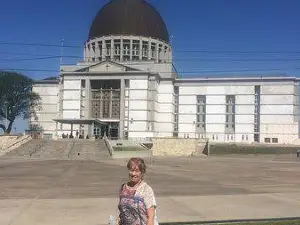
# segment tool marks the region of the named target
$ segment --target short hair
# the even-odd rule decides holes
[[[127,169],[130,169],[134,166],[132,165],[137,165],[139,169],[142,173],[143,174],[147,173],[146,172],[146,165],[143,159],[141,158],[132,158],[128,161],[127,165]]]

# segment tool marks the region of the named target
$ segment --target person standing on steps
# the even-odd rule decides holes
[[[157,206],[153,190],[144,180],[144,176],[146,172],[146,165],[143,159],[139,158],[132,158],[127,162],[127,167],[129,174],[129,181],[121,186],[119,194],[119,203],[118,207],[120,214],[119,213],[118,224],[121,225],[156,225],[158,224],[156,216],[156,208]]]

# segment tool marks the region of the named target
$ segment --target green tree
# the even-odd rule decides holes
[[[30,132],[31,131],[40,132],[44,130],[43,127],[38,124],[30,124],[29,127]]]
[[[0,71],[0,128],[4,130],[4,132],[9,134],[11,132],[12,126],[16,118],[21,117],[25,119],[35,115],[36,110],[40,108],[41,102],[40,96],[36,93],[32,92],[33,80],[30,78],[19,73],[6,71]],[[7,126],[4,123],[4,119],[8,119]]]

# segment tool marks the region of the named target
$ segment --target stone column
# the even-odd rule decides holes
[[[96,123],[92,122],[90,132],[90,136],[89,134],[90,138],[93,137],[94,137],[94,132],[95,124]]]
[[[99,61],[100,53],[100,48],[98,40],[96,41],[95,42],[95,61]]]
[[[149,38],[148,43],[148,60],[151,60],[152,53],[151,48],[151,42]]]
[[[90,85],[90,81],[91,83],[90,79],[86,79],[85,86],[85,108],[84,117],[85,119],[89,119],[90,117],[90,99],[91,101],[90,97],[91,99],[90,92],[91,94]]]
[[[156,60],[154,61],[159,62],[160,56],[159,49],[159,45],[160,44],[156,43]]]
[[[114,39],[112,39],[111,42],[111,47],[110,51],[111,49],[110,55],[111,53],[110,58],[112,62],[114,59],[114,55],[115,51],[114,46]]]
[[[123,37],[121,37],[120,42],[120,60],[122,63],[123,59],[123,53],[124,49],[123,42]]]
[[[91,96],[90,79],[86,79],[85,86],[85,101],[84,118],[86,119],[90,119],[91,114],[90,113]],[[84,133],[85,131],[85,133],[89,133],[89,126],[91,126],[87,124],[88,125],[85,125]]]
[[[55,139],[59,138],[58,137],[58,122],[56,122],[55,133]]]
[[[102,56],[102,60],[103,62],[106,58],[106,43],[104,39],[102,41],[102,54],[101,58]]]
[[[133,55],[132,53],[133,49],[133,41],[131,36],[130,41],[130,61],[132,61]]]
[[[120,89],[120,114],[119,131],[119,137],[121,140],[124,136],[124,129],[125,113],[125,81],[126,80],[122,79],[119,81],[121,82]]]
[[[143,44],[142,38],[141,40],[140,38],[139,47],[140,45],[139,50],[139,59],[142,60]]]

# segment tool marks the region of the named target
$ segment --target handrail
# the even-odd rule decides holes
[[[28,136],[24,138],[16,142],[15,142],[8,147],[7,146],[4,150],[8,151],[8,150],[17,144],[19,144],[19,143],[31,138],[31,136]]]
[[[38,146],[35,146],[34,150],[29,152],[29,155],[30,157],[34,154],[41,150],[43,146],[43,144],[38,144]]]
[[[139,143],[140,146],[145,149],[145,150],[150,152],[152,150],[148,148],[142,143]]]
[[[72,142],[68,144],[69,150],[67,156],[69,160],[70,158],[72,153],[75,146],[75,140],[72,141]],[[69,144],[71,144],[70,146],[69,148]]]
[[[105,134],[103,138],[106,145],[111,156],[113,155],[113,151],[114,151],[106,135]]]

